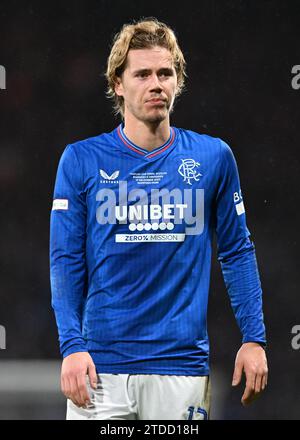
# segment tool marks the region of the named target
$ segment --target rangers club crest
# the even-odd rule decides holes
[[[198,181],[200,181],[198,177],[202,176],[202,174],[197,172],[196,168],[200,166],[200,163],[195,161],[194,159],[181,159],[182,162],[178,169],[179,174],[184,178],[184,182],[186,182],[190,185],[192,185],[191,180]]]

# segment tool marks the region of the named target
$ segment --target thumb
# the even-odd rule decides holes
[[[239,384],[241,380],[242,374],[242,364],[240,363],[236,363],[235,365],[234,374],[233,372],[232,386],[235,386]]]
[[[91,386],[95,389],[97,388],[97,378],[98,380],[96,369],[94,363],[90,363],[88,367],[88,373]]]

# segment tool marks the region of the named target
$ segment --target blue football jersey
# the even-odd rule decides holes
[[[216,231],[218,257],[233,310],[242,334],[242,341],[266,343],[262,304],[262,292],[255,252],[255,247],[246,224],[245,210],[236,162],[230,147],[222,139],[171,126],[167,143],[150,151],[137,146],[127,138],[122,123],[113,131],[70,144],[65,149],[58,165],[51,216],[50,239],[50,267],[52,298],[58,329],[61,353],[63,357],[75,352],[89,351],[99,373],[209,375],[209,344],[207,330],[207,309],[211,267],[212,241]]]

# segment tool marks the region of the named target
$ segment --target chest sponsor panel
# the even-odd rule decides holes
[[[142,241],[146,242],[161,241],[183,241],[185,235],[200,235],[204,229],[204,189],[198,188],[149,188],[145,189],[140,187],[133,188],[128,190],[127,181],[120,180],[118,186],[113,188],[102,188],[96,194],[96,220],[100,226],[111,225],[120,226],[120,233],[115,226],[117,243]],[[130,240],[127,236],[131,236]]]

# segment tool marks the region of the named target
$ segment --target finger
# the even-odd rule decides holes
[[[61,376],[61,389],[66,398],[70,398],[69,397],[71,391],[69,381],[67,377]]]
[[[262,391],[262,382],[263,376],[261,374],[257,374],[256,376],[255,383],[255,393],[258,394]]]
[[[267,374],[264,374],[262,380],[262,390],[264,390],[267,385]]]
[[[261,393],[256,394],[254,391],[246,400],[242,401],[243,406],[247,406],[254,402],[261,394]]]
[[[80,395],[79,395],[77,383],[76,376],[73,376],[69,378],[70,389],[70,393],[69,397],[76,406],[81,407]]]
[[[64,395],[66,395],[66,387],[65,380],[63,376],[64,375],[61,375],[60,382],[61,390]]]
[[[91,363],[88,368],[88,373],[91,386],[95,389],[97,389],[97,384],[98,378],[95,365],[93,364],[95,363]]]
[[[80,403],[81,406],[84,406],[90,403],[90,398],[87,387],[86,381],[86,377],[85,373],[80,373],[82,374],[77,375],[77,384],[78,394],[79,398],[78,399]]]
[[[244,406],[248,405],[251,401],[252,398],[254,394],[254,389],[253,391],[252,387],[247,387],[246,385],[246,387],[242,396],[242,397],[241,401]]]
[[[256,395],[255,394],[254,390],[250,389],[245,389],[244,395],[242,397],[241,401],[244,406],[246,406],[250,404],[255,398]]]
[[[253,397],[255,390],[255,374],[251,373],[248,372],[246,375],[246,386],[241,400],[244,405],[246,405],[251,402],[251,400]]]
[[[241,380],[243,368],[243,365],[239,362],[235,364],[234,374],[233,372],[233,374],[232,385],[235,386],[239,384]]]

